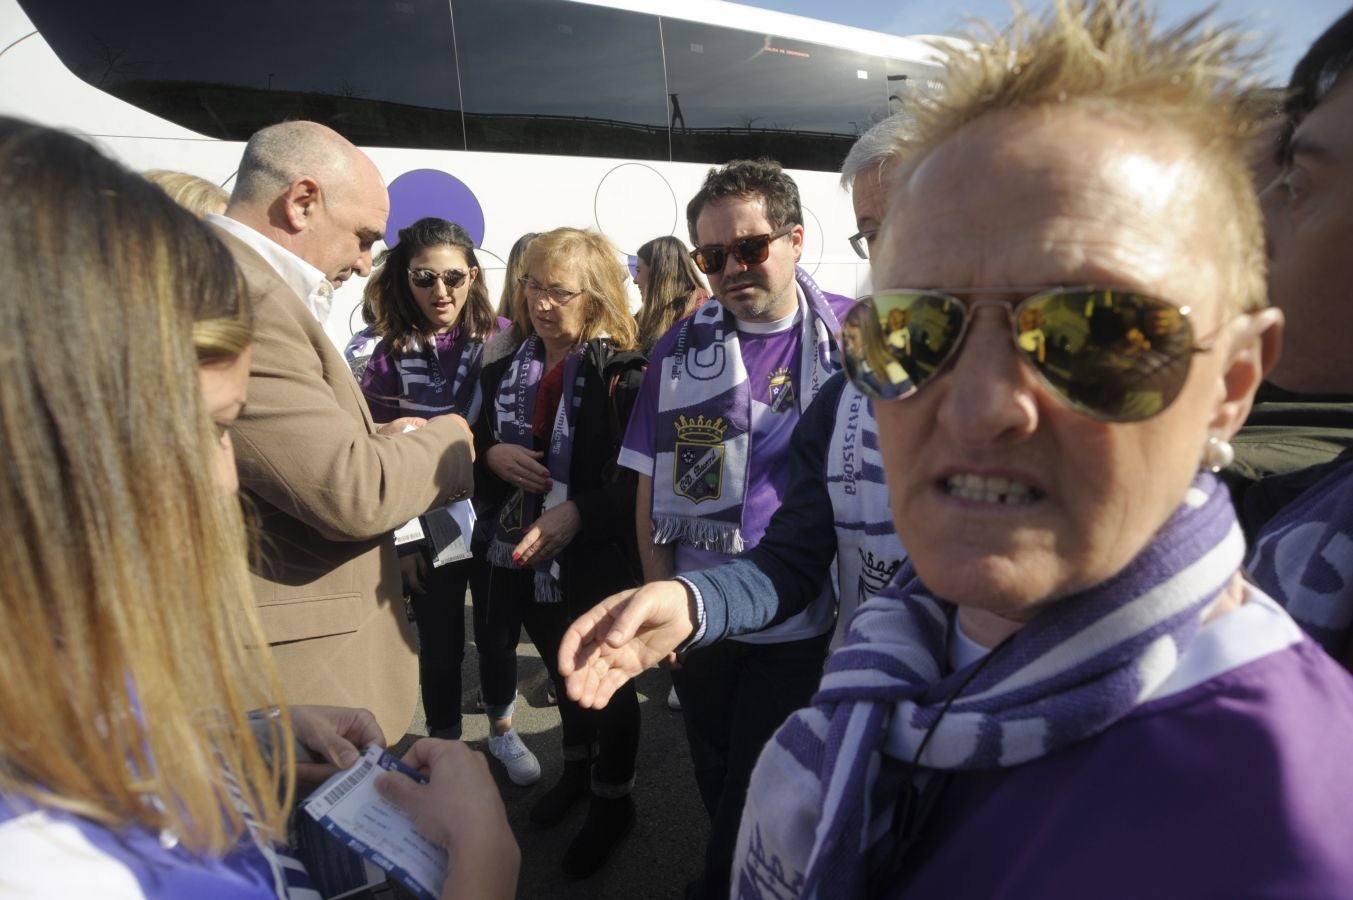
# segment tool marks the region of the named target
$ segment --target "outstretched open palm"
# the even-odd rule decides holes
[[[565,679],[568,696],[585,707],[603,708],[616,690],[628,681],[671,655],[677,646],[694,632],[696,623],[691,601],[684,585],[676,581],[661,581],[610,596],[574,621],[561,641],[558,663],[560,673]]]

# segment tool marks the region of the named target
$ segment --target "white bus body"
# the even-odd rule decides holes
[[[768,155],[784,163],[800,187],[807,231],[802,263],[826,289],[852,295],[866,285],[867,271],[845,240],[855,230],[853,212],[835,171],[854,137],[907,100],[909,91],[939,76],[933,49],[922,42],[714,0],[304,0],[203,5],[161,0],[119,4],[85,0],[0,0],[0,112],[83,133],[134,169],[164,168],[194,173],[229,188],[248,133],[270,122],[303,117],[324,121],[362,145],[392,187],[391,233],[423,213],[461,221],[478,240],[492,298],[498,299],[505,257],[519,234],[566,225],[598,228],[626,255],[652,237],[673,233],[689,244],[684,208],[710,167],[738,155]],[[341,289],[328,327],[340,345],[358,327],[361,278]]]

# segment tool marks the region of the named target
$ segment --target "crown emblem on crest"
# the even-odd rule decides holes
[[[708,444],[715,444],[720,443],[728,427],[721,417],[711,420],[707,419],[704,415],[700,415],[693,419],[689,419],[684,416],[679,416],[675,423],[678,439],[695,443]]]
[[[879,590],[888,584],[900,568],[902,561],[885,557],[875,557],[872,551],[860,549],[859,553],[862,564],[860,575],[860,590],[862,598]]]

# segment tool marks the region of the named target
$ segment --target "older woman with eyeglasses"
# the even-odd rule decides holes
[[[944,96],[920,109],[919,137],[899,175],[876,247],[875,294],[850,315],[876,318],[851,373],[876,351],[896,362],[855,383],[873,399],[894,526],[911,559],[889,586],[859,607],[810,707],[791,717],[761,755],[744,810],[733,882],[738,896],[855,897],[1349,896],[1352,780],[1343,759],[1353,737],[1353,681],[1240,571],[1244,542],[1227,494],[1212,473],[1228,462],[1227,441],[1244,419],[1282,317],[1264,306],[1262,228],[1243,157],[1249,131],[1234,34],[1197,28],[1153,35],[1150,15],[1134,0],[1064,1],[1040,24],[1021,13],[1009,36],[954,57]],[[696,613],[653,604],[623,597],[578,620],[560,659],[575,695],[595,704],[626,671],[692,631]],[[907,341],[887,341],[890,313],[902,309]]]
[[[625,273],[617,251],[596,232],[562,228],[535,236],[526,250],[522,288],[527,317],[489,345],[482,379],[486,401],[477,430],[477,495],[496,511],[485,517],[493,531],[488,545],[490,629],[513,645],[524,624],[559,691],[564,770],[558,783],[538,800],[529,815],[537,825],[555,825],[580,801],[591,800],[586,822],[561,861],[566,874],[584,878],[602,865],[614,846],[631,829],[636,814],[630,797],[639,732],[639,705],[632,687],[618,694],[613,708],[587,711],[566,699],[553,662],[569,620],[609,594],[640,582],[634,524],[635,478],[614,464],[644,368],[643,356],[635,351],[636,327],[627,305]],[[485,691],[487,705],[507,701]]]

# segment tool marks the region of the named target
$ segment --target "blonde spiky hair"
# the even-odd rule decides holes
[[[1206,12],[1165,31],[1158,29],[1155,13],[1144,0],[1056,0],[1041,19],[1016,4],[1011,25],[1003,32],[978,22],[969,36],[971,43],[941,46],[948,59],[943,92],[920,99],[914,109],[917,123],[897,178],[901,184],[944,141],[972,121],[992,112],[1053,106],[1073,106],[1106,118],[1176,131],[1197,146],[1202,168],[1233,211],[1216,225],[1223,246],[1236,248],[1232,259],[1218,261],[1229,270],[1227,303],[1246,311],[1266,306],[1262,221],[1246,160],[1250,144],[1263,122],[1251,97],[1258,85],[1251,75],[1259,56],[1247,48],[1250,39],[1238,29],[1211,25]]]

